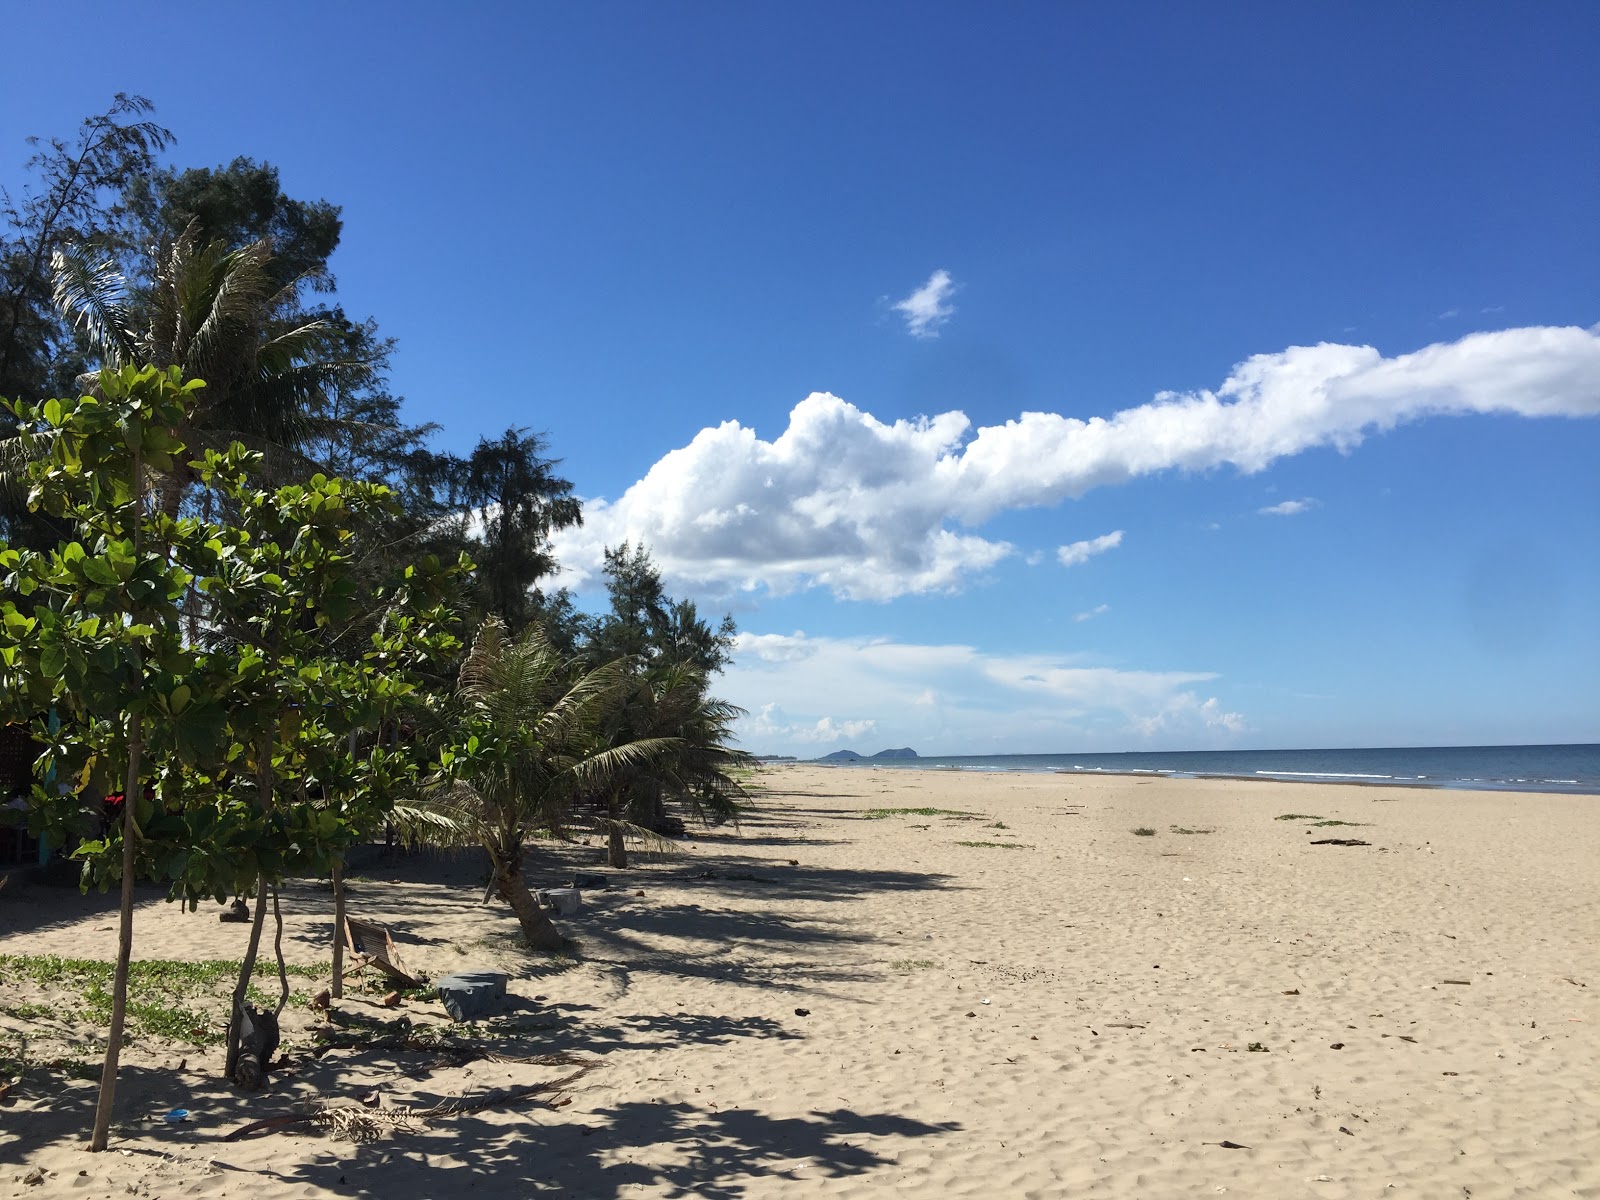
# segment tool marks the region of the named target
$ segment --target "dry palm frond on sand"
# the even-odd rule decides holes
[[[307,1124],[320,1125],[339,1137],[354,1142],[370,1142],[393,1132],[415,1132],[430,1124],[458,1116],[517,1103],[538,1096],[555,1096],[590,1072],[597,1064],[564,1054],[551,1054],[521,1061],[547,1066],[577,1066],[574,1072],[549,1082],[497,1090],[474,1100],[464,1099],[423,1108],[389,1108],[350,1104],[314,1103],[307,1111],[279,1115],[252,1122],[226,1135],[222,1140],[232,1142],[254,1135]],[[551,1107],[561,1106],[559,1098],[551,1098]]]

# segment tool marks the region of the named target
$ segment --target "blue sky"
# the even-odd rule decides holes
[[[345,305],[400,339],[393,380],[413,420],[438,420],[455,449],[516,423],[545,431],[590,510],[585,528],[560,546],[573,585],[588,590],[603,545],[645,537],[677,592],[736,615],[742,645],[720,691],[752,712],[741,731],[751,750],[805,754],[911,745],[925,754],[1600,740],[1600,224],[1595,132],[1600,8],[1586,4],[1156,5],[199,5],[75,5],[14,5],[6,20],[18,54],[0,85],[0,181],[17,186],[26,134],[66,133],[119,89],[147,94],[179,138],[174,163],[211,166],[241,153],[279,165],[288,192],[342,204],[347,230],[334,264]]]

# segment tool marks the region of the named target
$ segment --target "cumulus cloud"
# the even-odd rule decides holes
[[[858,738],[871,732],[877,724],[873,719],[841,720],[825,715],[809,723],[789,721],[776,702],[767,702],[755,713],[744,720],[743,732],[752,744],[781,744],[787,747],[833,744],[843,740]]]
[[[1075,622],[1082,623],[1093,619],[1110,611],[1110,604],[1102,603],[1094,608],[1076,613],[1073,619]]]
[[[1257,510],[1260,515],[1294,516],[1305,512],[1317,506],[1317,502],[1314,498],[1308,497],[1301,499],[1290,499],[1273,505],[1261,507]]]
[[[744,633],[737,637],[732,666],[718,682],[718,692],[751,712],[737,728],[742,745],[759,752],[787,752],[833,740],[874,739],[866,752],[892,745],[910,745],[924,752],[1045,752],[1101,747],[1125,748],[1130,738],[1191,746],[1222,741],[1244,726],[1244,718],[1197,688],[1218,678],[1207,671],[1121,669],[1058,654],[994,655],[966,645],[906,643],[883,639]],[[840,697],[849,697],[850,714],[839,716]]]
[[[1118,530],[1093,539],[1079,541],[1059,547],[1057,553],[1058,559],[1062,566],[1069,567],[1082,564],[1090,558],[1120,545],[1124,531]]]
[[[584,526],[559,534],[555,546],[570,583],[581,585],[600,571],[603,547],[626,540],[645,541],[668,577],[706,592],[764,588],[776,593],[821,585],[847,598],[885,600],[907,593],[953,590],[1014,552],[1014,546],[970,532],[1002,511],[1051,504],[1156,473],[1229,467],[1248,474],[1317,446],[1352,452],[1367,437],[1430,416],[1485,414],[1572,418],[1600,416],[1600,329],[1535,327],[1476,334],[1390,358],[1367,346],[1324,344],[1255,356],[1239,364],[1216,390],[1162,393],[1148,403],[1089,420],[1038,411],[974,431],[960,411],[887,423],[835,396],[816,392],[794,407],[786,429],[770,442],[733,420],[701,431],[688,445],[668,453],[618,499],[587,502]]]
[[[905,318],[908,333],[914,337],[924,339],[937,338],[940,329],[956,311],[950,301],[957,287],[947,270],[940,269],[933,272],[925,284],[891,306]]]

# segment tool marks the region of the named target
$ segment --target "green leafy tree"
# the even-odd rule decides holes
[[[172,134],[148,118],[154,107],[143,97],[118,94],[104,112],[84,120],[76,139],[28,139],[35,151],[26,164],[36,183],[18,194],[0,191],[0,395],[36,400],[65,391],[85,364],[75,333],[53,304],[51,264],[53,253],[69,246],[93,247],[105,257],[128,255],[138,243],[138,223],[122,200],[128,186],[153,167],[154,156],[171,143]],[[14,422],[0,417],[0,536],[13,545],[51,546],[61,538],[65,527],[26,507],[26,446],[14,439]]]
[[[86,886],[120,883],[122,891],[111,1032],[91,1148],[104,1149],[113,1101],[133,934],[132,885],[137,876],[165,880],[175,896],[193,901],[254,891],[260,900],[287,872],[322,871],[382,817],[386,803],[404,790],[415,765],[400,754],[356,754],[352,735],[410,702],[419,665],[454,652],[453,616],[438,599],[447,570],[427,562],[375,597],[364,593],[351,568],[351,524],[387,501],[387,488],[315,477],[306,484],[266,491],[252,487],[248,472],[260,460],[239,445],[194,462],[196,477],[228,498],[235,524],[174,517],[151,502],[149,479],[170,470],[183,450],[171,431],[183,427],[199,381],[185,383],[178,369],[126,368],[102,376],[100,395],[8,406],[46,451],[30,466],[30,502],[71,526],[74,536],[48,552],[0,546],[0,611],[0,716],[29,724],[43,750],[35,769],[55,786],[35,786],[28,818],[32,832],[76,835]],[[385,610],[362,654],[328,655],[329,632],[356,627],[363,607]],[[242,998],[260,942],[260,903],[236,996],[228,1069],[233,1071]],[[180,600],[193,591],[207,597],[207,622],[199,639],[184,633]],[[123,797],[116,826],[95,830],[93,798],[115,792]]]

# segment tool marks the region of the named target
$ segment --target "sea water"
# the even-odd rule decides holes
[[[1427,747],[1061,754],[937,756],[908,759],[865,759],[829,765],[930,769],[943,768],[983,771],[1150,774],[1177,777],[1225,777],[1404,786],[1600,794],[1600,744],[1567,745]]]

